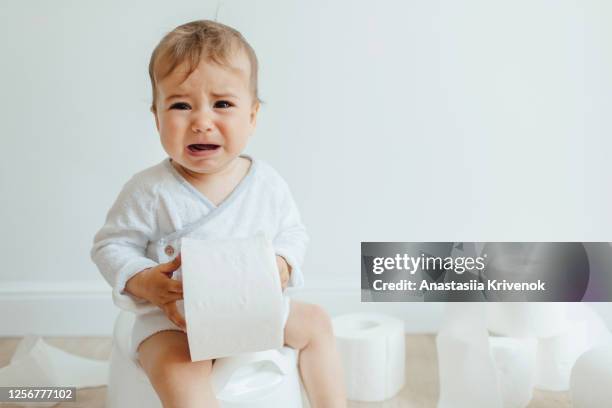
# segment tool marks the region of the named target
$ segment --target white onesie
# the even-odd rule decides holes
[[[171,260],[180,252],[180,241],[183,236],[206,240],[239,238],[246,238],[262,232],[271,240],[276,254],[282,256],[290,265],[292,270],[289,287],[303,287],[302,263],[308,239],[297,208],[287,184],[274,169],[265,163],[247,156],[241,156],[251,161],[251,166],[246,176],[223,202],[216,206],[192,185],[188,183],[172,165],[169,158],[156,165],[137,174],[126,183],[108,214],[104,225],[95,236],[91,257],[108,283],[112,286],[113,301],[120,308],[137,314],[132,332],[130,348],[134,361],[138,364],[137,347],[145,339],[155,333],[164,330],[180,330],[158,307],[147,301],[131,295],[124,291],[126,282],[137,273],[143,270]],[[171,278],[181,279],[180,268]],[[285,322],[288,314],[288,298],[285,309]]]

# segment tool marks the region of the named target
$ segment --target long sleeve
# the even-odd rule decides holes
[[[95,236],[91,257],[105,279],[112,287],[113,301],[118,307],[138,314],[153,310],[156,306],[145,300],[131,295],[125,291],[126,282],[137,273],[145,269],[157,266],[156,262],[145,256],[147,244],[151,240],[155,230],[155,215],[154,208],[156,200],[154,195],[145,191],[132,179],[124,187],[107,215],[105,223]]]
[[[301,219],[297,206],[286,183],[282,180],[282,193],[280,211],[280,217],[279,230],[273,240],[273,244],[276,254],[282,256],[288,263],[291,267],[291,275],[288,283],[288,287],[300,288],[304,286],[304,279],[302,271],[302,266],[304,259],[309,238],[303,225]]]

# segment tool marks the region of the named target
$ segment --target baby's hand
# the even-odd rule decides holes
[[[279,270],[280,279],[281,283],[281,287],[283,290],[287,287],[289,280],[291,271],[291,267],[290,266],[283,257],[277,255],[276,258],[277,265]]]
[[[175,259],[167,263],[160,264],[155,267],[143,270],[130,278],[126,284],[125,290],[132,295],[145,299],[162,309],[169,319],[184,330],[186,330],[186,324],[183,316],[178,312],[176,304],[177,300],[183,299],[182,282],[178,280],[171,279],[173,272],[177,270],[181,264],[180,253]]]

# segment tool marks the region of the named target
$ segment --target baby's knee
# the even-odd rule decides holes
[[[333,329],[331,319],[328,313],[321,306],[312,304],[307,309],[306,317],[314,337],[328,337],[333,336]]]
[[[289,317],[285,329],[285,343],[291,347],[301,350],[311,344],[328,343],[333,340],[333,332],[331,320],[327,312],[320,306],[313,304],[292,301]]]
[[[212,362],[209,360],[194,362],[176,358],[168,358],[158,364],[156,371],[152,373],[151,382],[162,403],[165,408],[206,406],[209,407],[217,407],[216,400],[212,391],[210,379],[212,370]]]
[[[153,369],[149,374],[150,380],[164,407],[192,407],[195,400],[196,401],[210,400],[210,404],[205,406],[217,406],[213,404],[214,395],[211,392],[211,384],[210,379],[212,371],[212,360],[194,362],[177,355],[170,355],[166,358],[162,359],[156,363]]]
[[[186,337],[183,333],[173,332],[168,331],[159,333],[146,340],[140,347],[140,359],[141,365],[147,374],[153,384],[172,384],[191,380],[198,381],[206,380],[211,375],[212,369],[212,361],[208,360],[192,362],[190,356],[188,344]]]

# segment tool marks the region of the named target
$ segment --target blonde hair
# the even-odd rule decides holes
[[[254,51],[239,31],[220,23],[208,20],[197,20],[179,26],[164,36],[154,50],[151,56],[149,64],[149,72],[152,88],[152,98],[151,111],[156,112],[157,92],[157,82],[169,75],[176,67],[185,62],[189,65],[186,77],[194,71],[202,59],[208,59],[220,65],[228,65],[231,57],[239,50],[245,52],[250,62],[250,89],[255,103],[260,103],[257,80],[258,62]]]

